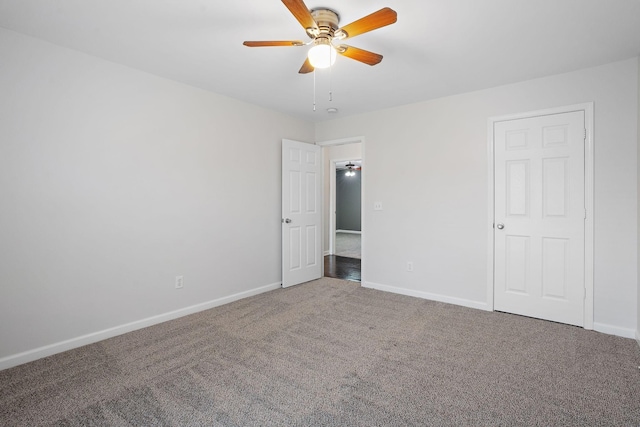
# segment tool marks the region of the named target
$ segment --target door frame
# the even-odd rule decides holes
[[[329,230],[329,255],[335,255],[336,247],[336,243],[337,221],[336,217],[337,209],[337,169],[336,164],[340,162],[353,160],[354,161],[358,160],[362,162],[362,158],[345,158],[343,159],[331,159],[329,165]],[[361,204],[361,228],[362,226],[362,203]],[[362,187],[361,188],[360,194],[362,202]],[[362,236],[362,227],[359,233]],[[362,168],[360,172],[362,175]]]
[[[494,280],[495,276],[494,265],[495,248],[494,235],[495,179],[494,150],[494,135],[495,123],[510,120],[523,119],[540,116],[580,111],[584,112],[586,134],[585,139],[585,204],[586,216],[584,226],[585,247],[584,280],[585,293],[584,304],[584,329],[592,330],[594,325],[594,102],[584,103],[526,112],[488,118],[488,134],[487,138],[488,148],[488,214],[487,229],[488,241],[487,258],[488,262],[487,267],[488,274],[487,283],[487,307],[488,311],[494,311]]]
[[[340,139],[328,140],[316,142],[316,145],[324,147],[361,143],[361,158],[363,167],[361,171],[361,257],[362,261],[361,266],[361,283],[364,283],[365,277],[365,243],[365,214],[366,216],[365,189],[366,176],[365,169],[365,136],[355,136]],[[328,222],[325,216],[326,208],[324,204],[327,198],[327,190],[329,193],[329,212],[335,211],[335,161],[330,161],[329,168],[329,178],[330,184],[329,188],[323,188],[323,226]],[[330,213],[329,222],[329,250],[330,254],[335,254],[335,216]],[[322,160],[324,165],[327,160],[323,149],[322,154]],[[323,184],[327,181],[323,176]],[[323,237],[324,237],[325,230],[323,228]],[[327,170],[323,167],[323,173]]]

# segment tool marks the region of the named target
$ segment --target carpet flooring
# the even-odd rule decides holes
[[[271,425],[296,426],[640,426],[640,349],[635,341],[560,324],[501,313],[492,313],[363,288],[353,282],[327,278],[270,292],[86,346],[0,372],[0,426],[266,426]]]

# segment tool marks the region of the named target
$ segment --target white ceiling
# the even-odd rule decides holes
[[[248,48],[242,45],[243,40],[308,40],[303,29],[280,0],[0,0],[0,26],[135,68],[309,120],[320,121],[574,70],[638,56],[640,52],[640,0],[305,0],[309,8],[322,6],[332,8],[341,15],[341,27],[387,5],[398,12],[398,23],[349,39],[348,44],[382,54],[383,62],[373,67],[340,56],[331,72],[325,70],[317,72],[317,112],[312,111],[314,74],[300,75],[298,71],[304,61],[307,47]],[[326,113],[328,107],[339,108],[338,114]],[[329,102],[329,81],[333,92],[333,102]]]

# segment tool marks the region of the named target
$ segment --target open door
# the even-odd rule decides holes
[[[287,287],[320,278],[322,274],[322,206],[321,202],[322,192],[322,165],[321,146],[290,140],[282,140],[282,271],[283,279],[282,286]]]

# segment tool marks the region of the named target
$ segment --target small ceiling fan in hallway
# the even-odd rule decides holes
[[[339,14],[333,10],[326,8],[308,9],[303,0],[281,0],[298,21],[312,40],[306,43],[299,40],[275,41],[245,41],[243,45],[251,47],[292,46],[305,46],[312,45],[307,58],[298,72],[303,74],[311,72],[316,68],[326,68],[332,66],[338,54],[372,66],[381,62],[383,56],[379,54],[347,45],[334,43],[363,34],[397,22],[397,12],[387,7],[381,9],[343,27],[339,27]]]

